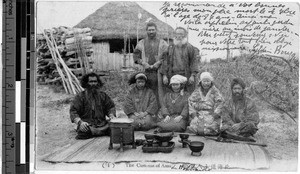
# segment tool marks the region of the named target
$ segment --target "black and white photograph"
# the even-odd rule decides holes
[[[81,1],[37,0],[35,4],[36,25],[35,124],[35,160],[34,171],[144,171],[151,172],[158,171],[173,172],[194,171],[219,172],[298,172],[298,166],[299,44],[299,17],[300,7],[298,2],[190,1]]]

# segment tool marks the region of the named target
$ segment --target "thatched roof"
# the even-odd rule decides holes
[[[137,34],[138,14],[141,13],[142,15],[139,26],[139,38],[144,38],[146,35],[146,22],[149,18],[153,18],[150,21],[156,23],[158,29],[157,33],[159,37],[164,38],[172,37],[174,29],[169,25],[163,22],[158,19],[152,14],[140,7],[137,3],[133,2],[108,2],[103,6],[93,13],[84,19],[74,27],[83,28],[87,27],[91,28],[92,32],[93,40],[119,39],[124,39],[124,33],[129,34],[130,38],[136,38]]]

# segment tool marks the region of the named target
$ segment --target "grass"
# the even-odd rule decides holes
[[[127,96],[129,89],[128,81],[130,74],[126,73],[122,73],[114,72],[112,74],[111,72],[109,77],[105,79],[104,90],[114,101],[116,105],[117,109],[123,108],[122,107],[124,100],[125,102],[125,97]]]
[[[290,66],[294,68],[292,69],[287,68],[287,63],[283,62],[281,66],[274,62],[279,60],[269,61],[264,61],[264,59],[258,56],[246,55],[242,57],[237,57],[232,61],[214,61],[208,64],[204,64],[202,67],[202,71],[210,71],[215,79],[215,83],[218,88],[221,92],[225,98],[230,98],[231,94],[230,83],[233,78],[238,77],[242,78],[247,85],[246,92],[250,97],[254,98],[258,102],[266,104],[281,112],[285,112],[286,115],[290,115],[295,118],[298,117],[298,76],[299,66]],[[280,68],[275,69],[275,73],[273,73],[270,69],[274,70],[275,65]],[[263,68],[256,65],[260,63]],[[260,78],[259,74],[264,75]],[[252,63],[257,60],[256,64]],[[274,74],[278,72],[279,75]]]

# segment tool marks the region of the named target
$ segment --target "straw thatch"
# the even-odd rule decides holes
[[[138,14],[141,13],[142,15],[139,25],[139,38],[144,38],[146,35],[146,31],[145,29],[146,25],[146,21],[152,18],[150,21],[156,23],[158,29],[158,33],[157,33],[160,38],[168,38],[172,36],[174,30],[172,27],[156,18],[156,17],[142,8],[135,2],[108,2],[103,6],[93,13],[84,19],[78,24],[74,27],[83,28],[87,27],[92,29],[93,40],[121,39],[124,39],[124,34],[128,34],[131,39],[136,39],[137,35]]]

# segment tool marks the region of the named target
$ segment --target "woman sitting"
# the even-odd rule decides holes
[[[126,115],[130,118],[134,120],[134,121],[133,125],[135,130],[145,130],[145,131],[153,128],[157,125],[155,124],[156,118],[155,114],[156,114],[158,110],[158,108],[157,101],[154,93],[149,87],[147,76],[143,73],[138,73],[134,75],[129,79],[129,85],[135,84],[133,88],[129,91],[129,93],[126,98],[124,105],[124,111]]]
[[[190,126],[187,127],[187,131],[193,133],[200,135],[216,135],[220,133],[220,128],[221,116],[220,118],[222,104],[224,103],[224,99],[219,91],[215,86],[213,82],[214,80],[212,76],[209,72],[203,72],[200,76],[199,86],[191,95],[188,100],[189,106],[190,121]]]
[[[158,131],[163,132],[171,132],[169,131],[183,132],[186,130],[188,115],[188,93],[183,90],[184,86],[187,81],[187,78],[183,76],[179,75],[175,75],[170,79],[170,83],[172,91],[166,94],[163,99],[163,104],[161,109],[161,113],[163,117],[162,121],[158,123]]]

